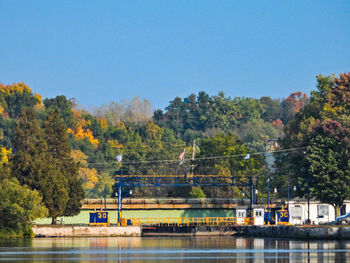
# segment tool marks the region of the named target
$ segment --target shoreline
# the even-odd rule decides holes
[[[141,237],[141,227],[135,226],[120,227],[118,226],[82,226],[77,225],[77,226],[72,225],[70,226],[33,226],[32,228],[35,238],[50,237],[111,237]]]
[[[338,226],[252,226],[231,226],[223,228],[218,226],[206,227],[191,226],[181,227],[168,227],[156,228],[150,231],[139,226],[126,226],[122,227],[114,226],[91,226],[72,225],[68,226],[33,226],[33,231],[35,238],[52,237],[114,237],[169,236],[233,236],[256,237],[286,238],[291,239],[316,240],[350,240],[350,227]]]
[[[350,240],[350,227],[344,226],[286,226],[280,225],[278,226],[247,226],[241,231],[240,235],[252,237],[263,237],[286,238],[292,239],[315,240]]]

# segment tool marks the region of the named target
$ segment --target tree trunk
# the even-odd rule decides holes
[[[58,223],[56,222],[57,218],[56,217],[52,217],[52,223],[50,224],[55,225]]]
[[[335,216],[336,218],[340,216],[340,214],[341,206],[335,206]]]

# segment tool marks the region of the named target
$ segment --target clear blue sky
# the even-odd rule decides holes
[[[155,108],[163,108],[176,96],[184,97],[202,90],[213,95],[220,91],[231,97],[240,96],[253,97],[270,96],[275,98],[284,97],[297,90],[308,93],[315,88],[315,75],[348,72],[350,68],[350,1],[295,0],[217,1],[178,1],[126,1],[96,1],[0,0],[0,83],[25,82],[36,92],[46,97],[54,97],[61,94],[75,98],[84,106],[96,106],[123,99],[129,99],[138,95],[151,101]]]

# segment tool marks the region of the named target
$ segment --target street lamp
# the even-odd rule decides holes
[[[287,188],[280,188],[279,191],[283,190],[287,190],[287,210],[289,210],[290,193],[290,184],[288,180]],[[274,193],[277,194],[278,190],[275,186],[274,191]],[[296,186],[293,186],[293,191],[296,191],[297,190]]]
[[[267,203],[267,209],[269,213],[270,211],[270,179],[267,179],[267,185],[268,191],[267,200],[268,198]]]
[[[115,196],[118,197],[118,223],[120,226],[121,222],[121,218],[122,206],[122,197],[123,199],[122,192],[122,187],[120,182],[118,185],[118,191],[116,191]],[[131,188],[129,191],[129,195],[131,196],[133,192]],[[125,198],[125,193],[124,196]],[[127,193],[126,194],[127,196]]]
[[[270,201],[270,180],[268,177],[267,182],[267,187],[268,191],[267,198],[267,209],[264,220],[266,223],[266,224],[270,225],[271,219]]]
[[[307,179],[307,198],[308,214],[308,218],[305,223],[307,224],[311,224],[310,215],[310,176],[308,176]]]

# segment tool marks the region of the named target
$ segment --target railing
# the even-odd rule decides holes
[[[254,225],[254,218],[221,217],[183,217],[185,218],[177,217],[168,217],[166,218],[123,218],[121,221],[121,225],[124,226],[130,225],[137,226],[221,226],[242,225]],[[110,218],[110,223],[114,224],[118,223],[116,218]]]

